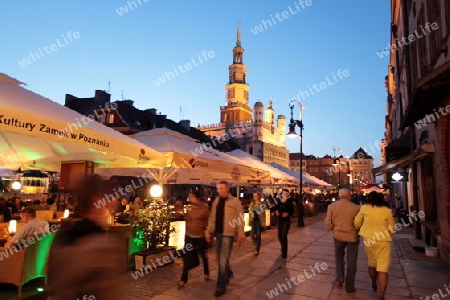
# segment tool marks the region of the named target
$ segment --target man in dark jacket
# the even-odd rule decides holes
[[[282,258],[287,258],[288,242],[288,237],[287,239],[288,232],[290,228],[291,218],[294,213],[294,207],[292,197],[287,189],[282,189],[281,200],[277,202],[277,204],[274,208],[274,212],[278,222],[278,239],[281,245]]]

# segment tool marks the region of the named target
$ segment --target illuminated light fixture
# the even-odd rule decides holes
[[[18,181],[14,181],[12,184],[12,189],[16,191],[20,190],[21,188],[21,183]]]
[[[8,231],[10,234],[14,234],[16,232],[17,226],[17,220],[10,220],[9,222]]]
[[[70,213],[69,210],[70,209],[65,209],[64,211],[63,218],[68,218]]]
[[[291,123],[287,126],[289,126],[289,131],[287,135],[288,137],[293,138],[294,138],[298,136],[295,129],[296,123]]]
[[[153,185],[150,189],[150,195],[155,198],[160,197],[163,191],[162,187],[158,185]]]
[[[399,172],[395,172],[392,176],[392,180],[393,179],[396,181],[398,181],[402,179],[403,177]]]

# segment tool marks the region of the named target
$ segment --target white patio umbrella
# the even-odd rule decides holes
[[[332,186],[326,182],[315,177],[304,171],[302,171],[302,180],[303,184],[307,183],[306,184],[313,187],[318,187],[322,186],[325,188],[329,188]],[[286,168],[280,165],[275,163],[271,163],[270,165],[274,166],[274,167],[294,176],[295,178],[299,180],[300,178],[300,172],[298,171],[293,171]]]
[[[61,161],[67,161],[86,160],[117,167],[165,167],[167,162],[166,156],[143,144],[74,111],[28,90],[20,86],[22,83],[0,72],[0,167],[10,169],[38,169],[42,168],[48,171],[59,171]]]
[[[146,172],[150,172],[157,181],[164,184],[171,183],[199,183],[210,184],[222,180],[230,181],[235,184],[244,184],[251,180],[263,180],[269,177],[269,173],[245,162],[224,152],[220,152],[205,145],[190,137],[166,128],[159,128],[148,131],[141,132],[131,136],[140,142],[151,146],[158,151],[167,155],[170,162],[170,166],[165,168],[156,170],[151,168],[131,170],[122,169],[106,170],[98,170],[99,175],[103,176],[108,175],[118,175],[141,176]]]
[[[17,176],[17,175],[13,170],[5,169],[0,169],[0,177],[3,178],[16,178]]]
[[[293,176],[274,167],[269,164],[265,163],[254,156],[240,149],[236,149],[227,153],[242,160],[254,166],[269,172],[270,176],[267,180],[261,181],[262,180],[256,181],[252,181],[248,182],[261,185],[275,185],[279,186],[288,185],[299,185],[299,180]]]

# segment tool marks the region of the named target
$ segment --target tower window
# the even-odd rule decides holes
[[[108,116],[108,124],[113,124],[114,122],[114,114],[110,114],[106,115]]]

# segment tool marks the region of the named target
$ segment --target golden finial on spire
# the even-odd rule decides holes
[[[237,34],[237,39],[236,46],[239,46],[240,48],[241,44],[241,37],[240,26],[242,22],[243,21],[239,21],[238,23]]]

